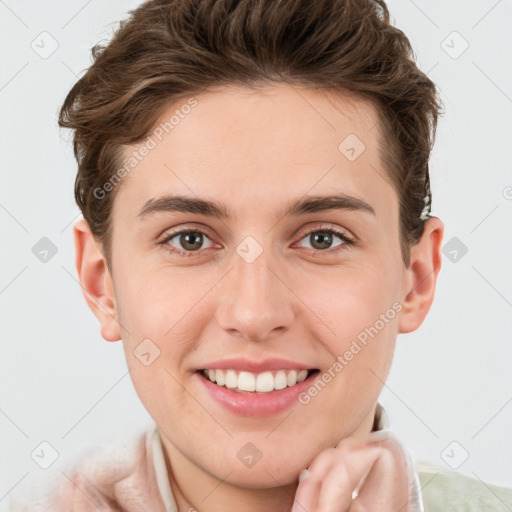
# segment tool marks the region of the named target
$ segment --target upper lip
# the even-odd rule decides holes
[[[256,373],[260,373],[269,370],[289,369],[310,370],[314,369],[313,367],[291,360],[279,358],[273,358],[257,361],[244,358],[230,358],[211,362],[204,365],[199,369],[231,369]]]

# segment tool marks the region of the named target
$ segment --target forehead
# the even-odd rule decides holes
[[[148,199],[171,193],[194,196],[229,203],[234,213],[262,213],[260,206],[264,203],[271,210],[273,200],[280,204],[292,197],[340,192],[364,199],[378,209],[396,198],[381,162],[379,151],[379,124],[376,110],[371,103],[344,94],[286,85],[277,85],[254,89],[232,86],[215,89],[175,102],[163,111],[148,139],[137,145],[125,148],[126,160],[151,140],[152,148],[138,161],[122,186],[113,209],[141,207]]]

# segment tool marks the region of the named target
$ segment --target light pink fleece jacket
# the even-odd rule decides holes
[[[178,512],[170,486],[159,432],[157,428],[137,435],[124,443],[102,450],[97,449],[89,451],[87,455],[57,475],[58,480],[42,494],[26,503],[21,503],[19,497],[9,512]]]

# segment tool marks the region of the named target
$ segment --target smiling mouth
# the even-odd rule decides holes
[[[319,373],[318,369],[305,370],[285,369],[269,371],[258,373],[239,371],[232,369],[203,369],[198,371],[201,376],[207,380],[219,386],[228,388],[233,391],[242,393],[263,394],[269,393],[292,387],[310,378]]]

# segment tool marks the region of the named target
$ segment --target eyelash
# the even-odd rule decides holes
[[[333,234],[340,238],[344,243],[341,244],[333,248],[323,250],[321,249],[311,249],[315,253],[330,253],[332,252],[337,253],[342,251],[355,244],[355,241],[350,238],[344,233],[332,227],[321,227],[319,228],[315,228],[300,235],[300,241],[314,233],[319,233],[317,232]],[[209,238],[208,234],[202,230],[197,228],[192,229],[184,229],[170,234],[163,239],[159,244],[163,245],[166,250],[171,254],[176,254],[185,257],[193,255],[201,251],[201,249],[194,251],[189,251],[178,249],[167,244],[169,241],[178,235],[186,233],[198,233]]]

